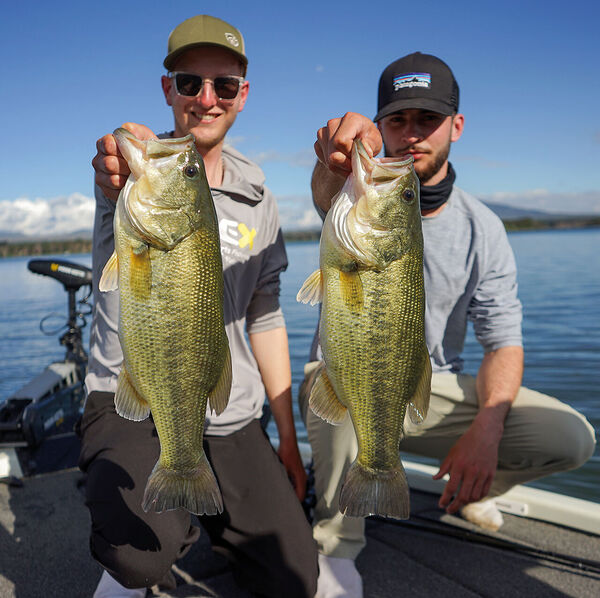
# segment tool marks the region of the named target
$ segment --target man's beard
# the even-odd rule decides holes
[[[419,180],[422,185],[426,185],[429,180],[438,173],[447,160],[450,152],[450,142],[435,155],[433,156],[433,160],[421,172],[415,168],[415,171]],[[415,167],[419,167],[418,163]]]
[[[422,185],[426,185],[429,180],[438,173],[447,160],[449,155],[451,142],[449,141],[437,154],[433,155],[433,160],[421,171],[420,164],[415,162],[415,171],[419,180]],[[387,150],[389,149],[384,145],[385,156],[394,156]],[[411,148],[407,148],[406,150],[395,155],[403,155]]]

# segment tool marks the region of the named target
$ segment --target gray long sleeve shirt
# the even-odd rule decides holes
[[[518,346],[522,344],[521,328],[522,310],[517,294],[516,263],[502,222],[486,205],[454,185],[445,208],[436,216],[422,218],[424,241],[424,272],[426,296],[426,340],[430,353],[434,372],[460,372],[463,367],[462,354],[468,321],[472,321],[476,337],[486,353],[507,346]]]
[[[224,178],[221,186],[211,189],[218,218],[224,273],[224,308],[225,324],[232,357],[233,379],[229,402],[225,411],[219,417],[207,412],[205,434],[223,436],[240,429],[262,414],[265,392],[255,359],[246,341],[245,332],[251,333],[267,331],[285,325],[279,302],[280,273],[287,267],[287,258],[280,228],[276,202],[270,191],[264,185],[264,176],[260,168],[231,147],[225,146],[223,150]],[[96,208],[93,249],[94,313],[90,335],[90,350],[88,372],[85,382],[87,392],[98,391],[115,392],[123,357],[117,332],[119,308],[118,291],[99,293],[98,285],[104,266],[114,249],[113,222],[115,205],[96,187]]]
[[[522,346],[521,324],[522,310],[517,294],[516,263],[502,222],[486,205],[454,185],[444,209],[436,216],[422,218],[424,242],[424,276],[426,296],[425,334],[433,371],[457,373],[463,369],[462,354],[468,321],[472,321],[476,337],[486,353],[507,346]],[[321,357],[316,334],[311,351],[311,361]]]

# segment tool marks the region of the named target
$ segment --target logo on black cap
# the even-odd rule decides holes
[[[394,78],[393,83],[395,92],[402,88],[423,87],[430,88],[431,80],[431,74],[427,73],[409,73],[404,75],[400,75]]]

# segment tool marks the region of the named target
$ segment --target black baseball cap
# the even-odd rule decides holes
[[[459,87],[450,68],[440,59],[432,55],[415,52],[399,59],[387,66],[379,79],[378,104],[378,112],[373,120],[377,121],[390,114],[405,109],[417,108],[429,110],[445,115],[452,115],[458,111],[459,99]]]

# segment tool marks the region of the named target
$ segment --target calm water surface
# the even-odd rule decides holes
[[[600,423],[600,229],[511,233],[509,237],[519,267],[519,294],[524,306],[524,331],[526,363],[524,381],[526,386],[558,398],[582,412],[598,432]],[[0,259],[0,363],[2,367],[0,378],[0,402],[42,369],[50,360],[62,358],[64,352],[57,342],[57,336],[44,336],[40,330],[39,321],[52,311],[57,315],[47,321],[47,328],[57,328],[66,321],[66,295],[57,281],[30,273],[27,269],[28,258]],[[304,280],[318,266],[318,243],[288,243],[289,268],[282,276],[282,300],[290,341],[294,395],[300,384],[317,320],[317,308],[296,303],[295,296]],[[540,480],[532,484],[538,487],[600,502],[600,448],[581,469]],[[464,353],[466,371],[475,375],[481,356],[479,347],[470,330]],[[62,258],[90,266],[90,255],[62,256]],[[299,440],[306,440],[306,433],[296,410]],[[84,342],[88,342],[89,327],[84,330]]]

